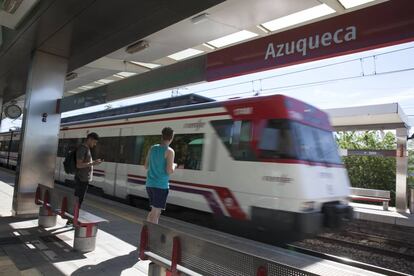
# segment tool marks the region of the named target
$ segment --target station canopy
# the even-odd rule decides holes
[[[389,104],[384,104],[364,106],[329,109],[324,110],[329,114],[332,126],[336,131],[369,130],[375,130],[405,128],[409,129],[411,125],[409,120],[398,103],[391,103]]]
[[[213,0],[194,1],[190,0],[167,1],[163,0],[141,1],[132,0],[119,2],[107,1],[77,0],[73,1],[33,0],[29,1],[9,0],[0,2],[0,22],[2,33],[0,41],[0,92],[5,102],[24,96],[29,68],[32,51],[37,50],[68,58],[68,70],[64,87],[64,97],[62,111],[66,111],[198,82],[215,80],[338,55],[406,42],[413,39],[412,22],[406,19],[414,8],[412,2],[401,4],[400,0]],[[367,17],[380,17],[381,21],[367,20]],[[282,42],[288,45],[280,52]],[[251,50],[260,49],[260,53]],[[283,51],[284,57],[278,57]]]

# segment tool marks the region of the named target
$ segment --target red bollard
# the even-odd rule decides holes
[[[176,276],[180,275],[180,273],[177,269],[177,266],[178,264],[181,260],[181,248],[179,236],[178,238],[177,236],[173,238],[173,247],[172,252],[171,269],[170,267],[171,274],[172,276]]]
[[[260,266],[257,270],[257,271],[256,275],[259,276],[267,276],[267,271],[265,267],[264,266]]]
[[[146,225],[144,225],[141,230],[140,242],[139,257],[140,260],[146,260],[148,259],[146,255],[145,256],[145,252],[148,248],[149,239],[148,226]]]

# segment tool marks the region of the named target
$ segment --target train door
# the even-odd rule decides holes
[[[125,162],[124,171],[126,187],[126,194],[142,197],[146,197],[147,195],[145,188],[145,184],[147,173],[144,166],[146,155],[150,146],[160,141],[160,135],[136,135],[139,133],[147,133],[155,128],[149,124],[147,129],[143,126],[127,129],[125,129],[123,137],[123,149]]]
[[[119,151],[119,157],[116,170],[116,184],[114,192],[115,196],[120,198],[124,198],[127,196],[128,178],[128,168],[130,165],[129,155],[130,153],[130,142],[132,135],[132,127],[120,128],[120,137],[118,153]]]

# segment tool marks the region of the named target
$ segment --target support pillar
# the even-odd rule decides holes
[[[407,175],[408,167],[407,144],[407,140],[408,130],[405,128],[397,128],[396,131],[397,144],[396,159],[396,208],[398,212],[407,212]]]
[[[57,100],[62,98],[67,67],[67,59],[39,51],[35,51],[32,57],[29,74],[27,82],[19,151],[19,156],[16,169],[16,177],[14,189],[13,204],[13,215],[17,216],[34,217],[38,216],[38,206],[34,204],[35,193],[38,183],[51,187],[54,187],[54,175],[58,142],[58,136],[60,125],[60,113],[57,112]]]

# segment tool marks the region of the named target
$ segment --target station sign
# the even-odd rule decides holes
[[[407,42],[414,40],[414,1],[391,0],[386,2],[317,22],[293,29],[278,33],[211,53],[207,54],[207,65],[206,76],[207,82],[281,67],[344,55]]]
[[[396,155],[396,150],[349,150],[348,148],[347,152],[347,156],[363,156],[382,157],[395,157]]]

